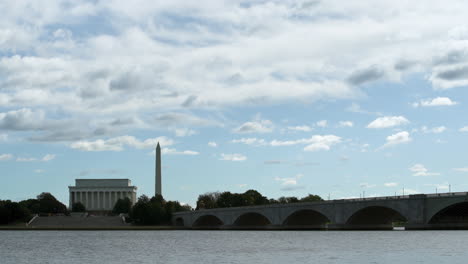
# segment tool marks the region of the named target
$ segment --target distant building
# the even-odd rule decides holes
[[[127,197],[131,200],[133,205],[136,201],[136,194],[137,186],[131,186],[131,181],[128,179],[75,179],[75,186],[69,186],[69,196],[70,194],[69,205],[71,209],[73,203],[80,202],[85,206],[88,211],[111,211],[119,198],[122,199]]]

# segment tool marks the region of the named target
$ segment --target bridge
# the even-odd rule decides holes
[[[380,230],[393,229],[395,225],[404,226],[406,230],[431,229],[468,229],[468,192],[450,192],[452,193],[423,194],[352,199],[343,199],[315,202],[282,204],[197,210],[185,212],[178,212],[173,214],[172,221],[174,225],[195,229],[289,229],[298,230],[302,229],[319,230]]]

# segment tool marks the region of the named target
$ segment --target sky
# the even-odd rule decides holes
[[[163,154],[163,194],[166,199],[194,205],[199,194],[216,191],[243,192],[252,188],[271,198],[317,194],[326,199],[396,195],[456,191],[468,191],[468,8],[467,1],[387,1],[373,0],[353,1],[257,0],[141,1],[105,0],[43,1],[0,1],[0,83],[0,199],[21,200],[34,197],[42,192],[49,192],[68,205],[68,188],[78,178],[129,178],[138,189],[137,195],[154,195],[154,147],[160,142]]]

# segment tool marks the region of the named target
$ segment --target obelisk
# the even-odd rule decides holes
[[[155,183],[155,194],[158,195],[162,195],[161,176],[161,151],[159,141],[156,148],[156,152],[155,171],[155,178],[156,176]]]

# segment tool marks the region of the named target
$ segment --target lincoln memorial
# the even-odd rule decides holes
[[[128,197],[131,201],[133,205],[136,201],[136,194],[137,186],[131,186],[131,181],[128,179],[75,179],[75,186],[69,186],[69,196],[70,194],[69,204],[71,209],[73,203],[80,202],[85,206],[87,211],[111,211],[118,199],[122,199]]]

